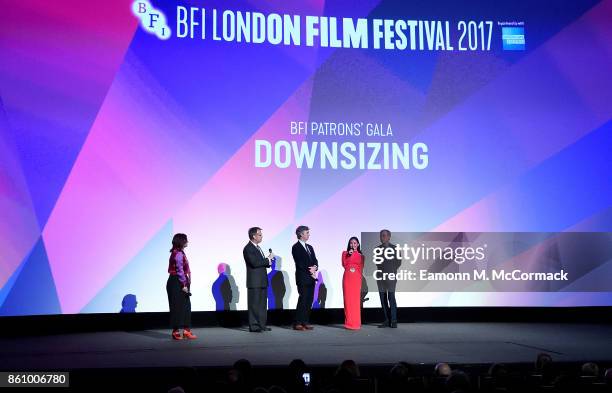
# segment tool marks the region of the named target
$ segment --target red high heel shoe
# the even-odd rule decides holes
[[[192,333],[190,329],[184,329],[183,334],[183,338],[186,339],[196,339],[197,337],[196,335]]]
[[[184,338],[181,335],[179,330],[177,329],[176,329],[172,331],[172,339],[177,340],[181,340]]]

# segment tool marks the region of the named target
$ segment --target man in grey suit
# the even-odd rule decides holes
[[[377,327],[384,328],[397,328],[397,305],[395,295],[397,281],[394,279],[389,279],[388,276],[382,276],[386,278],[382,280],[377,280],[377,284],[384,316],[384,321]],[[384,273],[396,273],[402,262],[395,257],[392,259],[386,259],[381,263],[376,268]],[[381,244],[376,248],[391,248],[395,249],[395,245],[390,243],[391,237],[391,231],[384,229],[379,232]]]
[[[248,295],[248,306],[249,332],[257,332],[270,331],[271,329],[266,326],[267,318],[267,293],[268,281],[266,269],[270,267],[270,262],[274,256],[271,252],[267,257],[259,245],[263,238],[262,229],[258,227],[253,227],[248,230],[249,241],[243,250],[243,255],[246,265],[247,278],[246,276]]]
[[[312,330],[313,326],[309,324],[309,318],[313,303],[315,284],[317,280],[318,262],[314,249],[308,242],[310,233],[307,226],[301,225],[296,228],[296,234],[298,241],[292,246],[292,254],[296,267],[295,276],[299,294],[298,303],[296,309],[296,320],[292,329],[300,331]]]

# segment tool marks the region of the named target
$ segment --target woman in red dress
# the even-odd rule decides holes
[[[361,326],[361,296],[362,272],[364,265],[364,257],[361,251],[359,241],[357,237],[350,237],[347,250],[342,252],[342,264],[345,270],[343,277],[343,288],[345,319],[345,329],[358,330]]]

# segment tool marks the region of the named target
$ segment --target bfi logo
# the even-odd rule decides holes
[[[135,0],[132,5],[132,13],[139,19],[142,26],[148,33],[156,35],[160,39],[165,40],[171,37],[171,31],[166,22],[166,17],[161,11],[154,8],[148,0]]]

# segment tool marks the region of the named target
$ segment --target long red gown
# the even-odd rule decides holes
[[[363,262],[362,255],[355,250],[351,256],[347,251],[343,251],[342,256],[342,264],[344,268],[343,283],[343,290],[345,317],[345,328],[355,330],[360,329],[361,325],[361,293]]]

